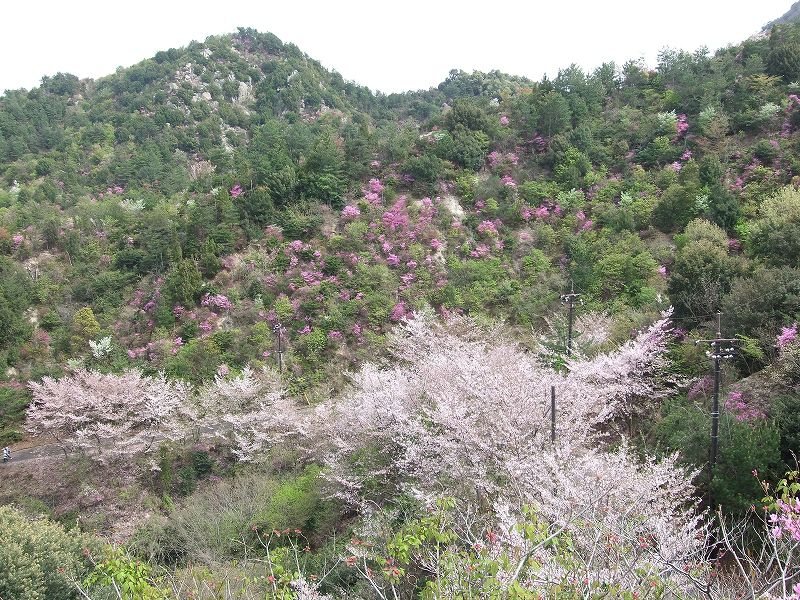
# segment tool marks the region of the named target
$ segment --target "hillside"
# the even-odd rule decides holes
[[[0,99],[0,446],[25,439],[24,426],[64,455],[63,469],[49,470],[36,461],[11,466],[1,500],[81,525],[83,532],[129,542],[137,562],[105,556],[102,568],[138,570],[145,585],[251,586],[261,597],[473,597],[501,597],[516,585],[539,598],[561,585],[566,597],[588,597],[595,583],[612,597],[633,598],[657,588],[661,598],[707,597],[698,581],[717,586],[700,517],[701,497],[739,516],[764,497],[759,478],[776,481],[793,465],[800,409],[797,326],[800,313],[800,29],[789,12],[767,36],[714,52],[663,51],[655,68],[633,61],[585,73],[573,65],[538,83],[501,72],[452,72],[436,89],[375,95],[270,34],[246,29],[169,50],[96,81],[59,73]],[[737,340],[726,363],[720,462],[711,479],[706,474],[711,384],[705,341],[715,334],[718,310],[724,336]],[[79,576],[98,540],[48,529]],[[563,293],[577,292],[574,352],[568,352]],[[622,538],[620,565],[596,564],[592,540],[614,549]],[[15,510],[0,508],[0,532],[27,532]],[[542,410],[551,387],[558,390],[558,425]],[[316,570],[335,581],[321,591],[302,574]],[[111,581],[97,569],[85,585],[110,592]],[[725,597],[745,597],[733,574]]]
[[[800,17],[800,2],[795,2],[786,13],[777,19],[771,21],[763,27],[762,32],[768,35],[774,26],[790,24],[796,22]]]

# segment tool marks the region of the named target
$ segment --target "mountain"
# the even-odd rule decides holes
[[[800,2],[795,2],[785,14],[778,18],[766,24],[762,29],[762,35],[768,35],[771,30],[775,25],[788,24],[796,22],[800,17]]]
[[[746,313],[734,307],[754,286],[793,277],[796,260],[792,209],[769,212],[766,202],[800,174],[796,151],[798,116],[794,83],[800,76],[800,58],[791,24],[781,39],[753,40],[712,54],[665,51],[654,71],[634,61],[621,65],[606,64],[590,74],[570,65],[552,80],[533,81],[505,74],[452,72],[437,88],[391,95],[373,94],[268,33],[245,29],[165,52],[95,81],[64,74],[45,77],[38,89],[10,91],[0,98],[0,267],[4,272],[0,308],[7,327],[0,338],[0,359],[9,388],[81,365],[114,372],[133,367],[202,383],[248,366],[276,366],[278,322],[283,328],[281,362],[293,392],[304,393],[345,384],[344,371],[381,352],[388,329],[413,311],[429,305],[446,315],[455,312],[503,319],[519,331],[547,326],[570,282],[582,294],[585,310],[606,312],[620,324],[611,345],[673,303],[683,328],[699,332],[720,308],[730,328],[752,340],[754,354],[736,366],[747,376],[774,361],[776,329],[793,321],[800,308],[789,290]],[[7,411],[19,416],[25,393],[10,390]]]
[[[383,96],[346,79],[272,34],[246,29],[168,50],[95,81],[59,72],[32,90],[10,90],[0,100],[0,444],[19,443],[1,472],[0,532],[12,569],[0,569],[0,595],[11,598],[114,598],[123,587],[139,598],[279,597],[283,598],[546,597],[737,597],[752,589],[787,591],[792,555],[800,401],[800,23],[788,20],[765,35],[713,53],[664,50],[655,69],[635,60],[586,72],[573,65],[537,82],[507,74],[453,71],[437,88]],[[781,516],[752,519],[757,501],[775,490],[761,505]],[[736,558],[711,562],[712,540]],[[719,451],[708,461],[712,418]],[[771,539],[767,554],[748,544]]]

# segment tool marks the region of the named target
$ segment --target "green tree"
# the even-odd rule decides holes
[[[67,531],[60,525],[44,519],[30,519],[21,512],[9,506],[0,506],[0,566],[0,598],[19,600],[72,600],[78,597],[73,582],[82,578],[90,569],[89,559],[84,555],[83,549],[95,545],[88,537],[76,531]]]
[[[186,259],[179,262],[169,273],[166,278],[163,287],[164,296],[171,307],[177,304],[185,306],[192,306],[197,302],[202,286],[202,276],[194,261]]]
[[[713,224],[702,220],[695,220],[687,226],[686,235],[688,242],[678,250],[673,268],[668,281],[668,292],[678,317],[692,320],[696,323],[709,319],[719,310],[722,298],[729,292],[734,278],[740,270],[739,261],[734,257],[728,255],[725,233]]]
[[[97,337],[101,330],[101,328],[91,308],[89,307],[83,307],[77,311],[73,317],[72,326],[72,334],[71,343],[74,348],[79,351],[86,348],[88,341]]]

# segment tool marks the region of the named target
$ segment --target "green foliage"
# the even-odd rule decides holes
[[[89,570],[89,562],[83,550],[95,544],[88,537],[75,531],[67,531],[60,525],[44,519],[32,519],[10,506],[0,506],[0,566],[0,597],[18,600],[73,600],[79,598],[74,582],[79,581]]]
[[[325,513],[330,509],[322,499],[319,478],[320,469],[316,467],[309,467],[301,474],[278,485],[261,512],[254,517],[253,522],[259,529],[274,530],[300,530],[304,532],[313,532],[331,516]]]
[[[762,260],[771,266],[794,266],[800,263],[800,192],[793,188],[787,187],[778,192],[771,198],[763,202],[759,211],[759,217],[750,225],[747,248],[751,255]]]
[[[168,274],[165,280],[163,288],[163,292],[167,302],[170,307],[176,305],[191,306],[195,304],[200,294],[202,286],[202,276],[194,261],[186,259],[179,262]]]
[[[101,330],[100,326],[91,308],[87,307],[83,307],[76,312],[72,320],[72,337],[71,342],[75,350],[79,352],[88,348],[87,344],[89,340],[96,338]]]
[[[104,549],[90,574],[82,581],[89,594],[118,593],[124,598],[134,600],[167,600],[171,596],[154,583],[150,566],[129,556],[123,549],[109,546]]]
[[[746,512],[759,496],[759,483],[751,476],[753,470],[766,474],[774,471],[780,464],[779,443],[780,434],[776,427],[767,421],[757,419],[752,422],[738,420],[728,412],[723,411],[720,419],[719,458],[712,485],[712,491],[716,503],[721,505],[726,512]],[[668,452],[679,451],[682,459],[688,464],[700,470],[707,464],[709,451],[710,407],[696,405],[681,399],[676,399],[664,405],[661,420],[654,429],[655,440]],[[709,479],[705,478],[701,484],[707,489]]]
[[[776,396],[772,403],[772,410],[777,428],[780,436],[780,452],[781,458],[785,464],[791,465],[796,463],[800,449],[800,397],[795,395]]]
[[[30,397],[27,390],[8,386],[0,386],[0,447],[4,447],[21,439],[23,435],[23,425],[25,418],[25,412],[29,403]]]
[[[677,316],[698,322],[710,318],[719,310],[722,299],[729,291],[734,279],[740,269],[739,263],[736,258],[728,255],[726,237],[723,231],[708,222],[695,221],[692,227],[687,227],[687,243],[678,251],[673,268],[668,281],[668,290]]]
[[[199,384],[213,380],[218,368],[224,361],[222,352],[217,343],[210,339],[193,339],[181,348],[177,354],[169,358],[166,363],[166,372],[170,377],[177,378]]]

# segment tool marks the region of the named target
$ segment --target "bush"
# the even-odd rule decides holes
[[[715,503],[722,506],[726,512],[745,512],[762,495],[759,483],[751,474],[755,470],[764,475],[777,470],[779,465],[779,433],[771,423],[762,419],[755,419],[751,422],[737,420],[732,414],[723,411],[720,420],[719,454],[712,487]],[[662,412],[663,418],[656,426],[654,432],[657,443],[670,452],[680,452],[682,459],[699,470],[707,465],[710,443],[710,409],[679,399],[664,405]],[[708,477],[701,476],[702,488],[708,489]]]
[[[66,531],[61,525],[45,520],[31,520],[15,508],[0,505],[0,566],[0,598],[18,600],[71,600],[78,597],[77,591],[72,582],[80,580],[89,570],[89,562],[83,551],[92,542],[88,537],[76,531]]]
[[[324,504],[319,493],[319,467],[309,467],[300,476],[287,480],[277,488],[262,512],[256,516],[254,524],[261,528],[281,530],[289,529],[307,532],[315,529],[324,515]]]

